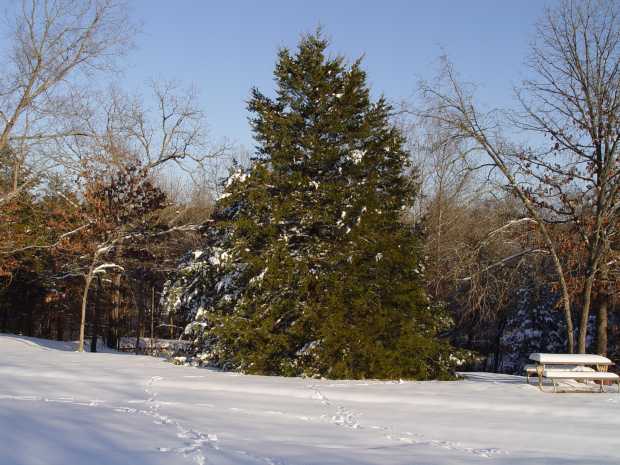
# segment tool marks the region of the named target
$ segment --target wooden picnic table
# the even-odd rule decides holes
[[[557,379],[571,379],[579,381],[588,381],[590,380],[601,381],[601,391],[603,391],[603,385],[604,381],[615,381],[618,385],[618,389],[620,393],[620,377],[614,373],[608,373],[609,366],[614,365],[612,361],[606,357],[593,354],[565,354],[533,353],[528,358],[534,362],[534,365],[526,365],[527,382],[529,383],[529,375],[535,373],[538,377],[538,386],[543,391],[543,378],[549,379],[553,382],[554,388],[554,393],[557,389]]]

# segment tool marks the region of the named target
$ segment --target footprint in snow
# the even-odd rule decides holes
[[[332,422],[337,425],[349,428],[356,429],[360,428],[359,422],[355,414],[344,409],[340,407],[337,414],[332,416]]]
[[[85,402],[72,402],[72,404],[76,405],[92,407],[96,407],[100,405],[101,403],[106,402],[101,400],[96,399],[94,400],[93,400]]]
[[[133,414],[137,412],[137,410],[133,408],[123,407],[118,407],[113,409],[115,411],[120,413]]]

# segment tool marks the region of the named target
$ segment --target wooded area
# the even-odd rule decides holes
[[[564,1],[541,17],[527,60],[526,79],[515,91],[519,107],[509,109],[486,108],[478,102],[474,85],[464,80],[445,56],[435,80],[419,83],[416,100],[394,103],[369,101],[362,62],[330,57],[321,33],[304,37],[296,51],[281,50],[275,72],[280,91],[275,101],[254,90],[248,106],[259,148],[250,161],[242,150],[210,141],[195,89],[164,81],[152,81],[148,96],[129,96],[112,77],[137,30],[123,3],[115,0],[24,0],[12,19],[10,53],[3,58],[0,85],[0,331],[64,340],[104,339],[108,346],[117,348],[120,337],[188,338],[204,345],[207,315],[230,315],[222,307],[204,308],[204,297],[223,299],[227,294],[215,288],[225,270],[212,260],[227,246],[256,251],[239,255],[252,271],[242,279],[253,304],[243,307],[250,326],[239,323],[217,337],[244,340],[238,351],[256,351],[259,331],[281,334],[269,360],[249,354],[256,371],[295,374],[298,367],[274,368],[269,364],[308,347],[310,340],[296,335],[294,345],[276,317],[268,328],[259,309],[274,308],[267,293],[295,287],[312,296],[305,283],[287,281],[285,274],[316,273],[295,261],[296,251],[320,250],[313,240],[333,241],[328,258],[342,262],[315,262],[342,273],[321,284],[351,300],[370,322],[373,307],[394,316],[399,294],[419,325],[414,337],[449,343],[467,363],[495,371],[515,372],[530,352],[594,352],[620,361],[619,271],[620,143],[620,7],[614,0]],[[361,197],[399,212],[389,217],[387,210],[359,225],[367,204],[350,201]],[[346,294],[363,280],[380,288],[372,298]],[[264,288],[248,285],[279,259],[280,274],[269,275]],[[289,221],[284,229],[251,230],[264,225],[268,214]],[[322,299],[315,307],[330,309],[315,325],[337,315],[337,305]],[[366,257],[358,267],[346,265],[347,254]],[[416,367],[407,372],[439,375],[442,370]],[[447,356],[438,342],[428,357]],[[310,217],[314,230],[294,229]],[[339,376],[360,376],[347,367],[340,367]],[[394,271],[414,268],[420,277]],[[396,248],[409,251],[406,260],[396,255]],[[422,306],[417,284],[429,301]],[[367,181],[375,190],[355,189]],[[355,334],[371,339],[368,328]],[[407,161],[394,161],[402,151]]]

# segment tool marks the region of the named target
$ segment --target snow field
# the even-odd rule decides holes
[[[547,394],[525,384],[522,377],[488,374],[468,375],[470,379],[456,382],[408,382],[340,381],[251,376],[172,365],[156,358],[114,353],[72,353],[73,345],[0,334],[0,465],[63,465],[87,463],[91,465],[196,464],[260,464],[277,465],[332,464],[616,464],[620,462],[620,395],[613,392],[602,394]]]

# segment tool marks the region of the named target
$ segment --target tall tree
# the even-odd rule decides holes
[[[84,344],[87,305],[90,288],[94,278],[101,274],[111,271],[123,271],[122,265],[109,257],[119,258],[118,249],[126,243],[135,243],[144,240],[149,231],[153,230],[156,224],[152,217],[165,206],[165,193],[154,185],[147,171],[135,162],[127,164],[113,173],[97,174],[89,180],[85,193],[84,215],[89,228],[80,234],[84,241],[84,247],[73,266],[72,274],[79,273],[84,276],[84,282],[81,311],[80,337],[78,350],[82,352]]]
[[[510,190],[522,203],[530,218],[537,224],[556,269],[566,321],[568,348],[571,353],[575,348],[572,315],[575,304],[581,304],[577,348],[580,353],[587,351],[587,339],[591,307],[599,283],[598,352],[606,353],[607,311],[610,291],[609,266],[615,265],[613,239],[617,233],[617,217],[620,206],[620,128],[620,9],[614,0],[563,1],[547,10],[538,27],[529,62],[531,74],[519,91],[522,111],[508,119],[503,119],[498,112],[483,112],[475,103],[467,86],[459,83],[449,63],[443,68],[449,89],[439,89],[435,86],[423,86],[432,98],[432,108],[427,115],[455,131],[452,137],[471,142],[471,151],[484,154],[490,165],[501,173]],[[579,293],[572,292],[576,271],[560,258],[567,251],[555,230],[558,224],[585,243],[585,265],[579,275]],[[513,133],[515,128],[525,130],[528,136],[535,135],[528,144],[511,143],[502,133],[506,128]],[[574,248],[575,253],[582,254],[581,248]]]
[[[551,221],[567,224],[571,233],[579,237],[585,246],[585,263],[578,299],[581,305],[578,344],[580,354],[586,351],[589,319],[598,284],[599,301],[598,352],[604,354],[607,350],[607,306],[609,298],[609,263],[613,255],[612,242],[618,231],[616,218],[620,210],[620,7],[616,0],[563,0],[558,6],[548,9],[538,28],[529,63],[532,76],[525,84],[520,96],[526,116],[516,122],[523,128],[549,139],[547,147],[524,151],[521,158],[524,173],[539,183],[531,191],[531,197],[544,210]]]
[[[237,209],[231,227],[231,249],[224,255],[233,263],[244,263],[245,288],[212,330],[219,336],[220,346],[233,365],[253,373],[322,375],[332,377],[429,378],[447,375],[449,346],[437,336],[446,323],[442,309],[431,305],[425,293],[419,238],[413,228],[401,221],[416,196],[416,185],[406,171],[410,169],[401,133],[389,123],[391,108],[382,97],[373,103],[359,60],[348,66],[343,58],[327,56],[328,43],[318,34],[303,38],[295,55],[287,49],[280,50],[275,70],[276,96],[273,100],[254,88],[248,107],[258,146],[256,161],[248,172],[234,174],[219,209]]]

